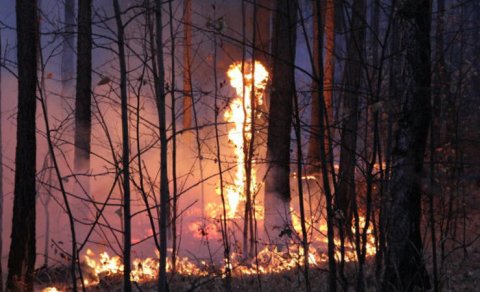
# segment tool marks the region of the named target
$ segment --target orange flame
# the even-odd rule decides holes
[[[245,200],[245,191],[246,177],[244,163],[245,165],[245,149],[252,136],[252,120],[256,117],[252,117],[252,106],[255,101],[257,105],[261,105],[263,101],[262,98],[264,89],[265,89],[269,75],[265,68],[260,62],[256,61],[254,64],[247,62],[238,62],[231,65],[227,73],[231,86],[235,88],[237,97],[231,102],[228,109],[224,115],[226,121],[234,124],[233,128],[229,130],[228,135],[229,141],[233,142],[237,166],[233,184],[226,187],[226,195],[228,202],[228,217],[231,218],[235,217],[239,203]],[[255,170],[252,168],[251,181],[251,191],[254,192],[256,188]],[[252,102],[252,84],[254,87],[254,96],[255,100]]]

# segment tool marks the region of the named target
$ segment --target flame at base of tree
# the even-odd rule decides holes
[[[252,138],[252,123],[256,117],[252,115],[252,107],[255,108],[263,103],[263,95],[268,79],[269,75],[265,67],[259,62],[237,62],[231,65],[227,73],[231,86],[235,89],[236,97],[230,103],[228,109],[224,115],[225,121],[233,124],[233,126],[228,132],[229,141],[234,145],[234,155],[236,159],[236,171],[233,183],[226,186],[225,188],[228,205],[228,218],[235,218],[240,201],[245,201],[246,185],[246,174],[245,165],[249,143]],[[255,193],[257,188],[255,168],[251,167],[250,188],[251,193]]]

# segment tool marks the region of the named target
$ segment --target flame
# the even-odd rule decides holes
[[[55,287],[49,287],[45,288],[41,291],[44,292],[61,292],[61,290],[59,290]]]
[[[313,228],[317,230],[309,240],[310,244],[307,253],[299,242],[300,222],[298,215],[292,209],[292,223],[295,233],[287,247],[280,251],[276,247],[272,248],[267,246],[260,250],[257,257],[245,262],[244,257],[240,254],[233,252],[230,259],[230,269],[234,276],[265,274],[277,274],[296,269],[304,265],[306,256],[310,265],[320,267],[328,262],[328,257],[325,248],[327,241],[325,234],[327,229],[326,224],[314,218],[307,220],[306,225],[308,229]],[[106,251],[96,255],[89,248],[84,256],[84,263],[91,269],[89,278],[84,282],[87,287],[97,285],[102,277],[123,275],[124,267],[121,258],[117,256],[110,256]],[[227,268],[224,262],[216,268],[213,262],[207,263],[203,260],[196,263],[186,257],[178,257],[175,269],[176,273],[185,276],[206,276],[215,271],[219,273]],[[131,280],[140,283],[153,281],[157,278],[159,269],[158,253],[156,258],[134,259],[130,276]],[[371,224],[367,231],[366,257],[374,256],[376,251],[372,227]],[[345,241],[345,262],[357,261],[357,255],[354,243]],[[359,215],[359,225],[362,229],[365,224],[365,217]],[[170,258],[167,258],[167,271],[172,272],[172,264]],[[52,292],[59,291],[54,287],[50,287],[43,290],[45,292]],[[338,248],[335,252],[335,257],[339,260],[341,256],[340,250]],[[340,247],[340,239],[335,239],[335,245]],[[353,226],[352,231],[355,235],[355,230]]]
[[[235,88],[237,97],[231,101],[228,109],[224,115],[226,121],[235,125],[228,132],[228,137],[234,146],[234,153],[237,164],[234,182],[226,187],[226,195],[228,202],[228,217],[231,218],[235,217],[239,203],[245,200],[245,186],[246,182],[245,163],[245,150],[252,137],[252,122],[255,117],[252,117],[252,106],[256,101],[256,105],[261,105],[263,102],[262,96],[267,83],[269,74],[265,68],[260,62],[256,61],[253,65],[251,62],[237,62],[231,65],[227,73],[231,86]],[[251,176],[251,190],[253,194],[256,189],[255,169],[252,169]],[[255,101],[252,101],[252,83],[255,89],[254,96]]]
[[[100,278],[107,276],[122,276],[124,271],[124,266],[120,257],[118,256],[111,256],[106,252],[101,252],[98,257],[94,252],[89,249],[87,249],[84,259],[85,264],[91,269],[93,279],[85,279],[83,283],[87,286],[92,286],[97,284],[100,282]],[[157,277],[159,269],[159,262],[158,258],[148,257],[144,259],[134,259],[130,276],[131,281],[141,283],[155,280]],[[183,275],[191,275],[204,276],[208,274],[206,270],[200,268],[186,257],[178,257],[176,264],[176,273]],[[167,271],[171,272],[172,268],[172,264],[169,257],[167,260]]]

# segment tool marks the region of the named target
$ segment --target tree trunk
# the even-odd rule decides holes
[[[184,89],[183,108],[183,128],[186,129],[192,126],[193,95],[192,92],[192,79],[191,66],[192,58],[191,60],[192,38],[192,0],[184,0],[184,39],[183,64],[184,68],[183,75],[183,85]]]
[[[172,120],[171,124],[172,134],[172,154],[171,158],[172,162],[172,176],[173,186],[172,195],[173,199],[171,210],[171,215],[169,215],[169,219],[171,226],[171,233],[173,234],[172,241],[172,271],[175,271],[176,256],[177,248],[177,224],[178,202],[179,198],[178,194],[177,177],[177,142],[176,137],[177,133],[176,128],[176,104],[175,92],[176,88],[175,75],[175,47],[176,45],[175,40],[174,27],[173,23],[174,19],[171,0],[168,4],[169,18],[169,27],[171,43],[171,52],[170,56],[171,60],[171,88],[170,92],[171,98],[171,110]]]
[[[326,110],[327,108],[328,121],[333,121],[333,88],[335,68],[335,61],[334,57],[335,51],[335,7],[334,0],[326,0],[325,25],[325,61],[324,84],[324,95]]]
[[[296,36],[296,26],[298,7],[298,1],[277,1],[275,21],[275,29],[272,42],[273,61],[271,100],[270,104],[267,145],[267,159],[269,168],[266,175],[265,188],[265,231],[272,241],[280,240],[279,236],[289,229],[291,219],[289,214],[290,188],[289,178],[290,172],[290,139],[292,116],[292,98],[295,93],[294,80],[294,71]]]
[[[341,146],[339,176],[338,187],[335,197],[335,208],[342,212],[346,226],[350,226],[352,215],[351,203],[352,199],[355,194],[355,175],[356,153],[359,101],[360,89],[363,78],[363,63],[365,40],[365,17],[366,9],[365,0],[355,0],[352,9],[352,14],[350,30],[351,31],[347,46],[347,58],[345,62],[343,97],[343,113],[344,119],[342,124],[341,137]]]
[[[334,71],[334,60],[333,56],[335,47],[335,9],[334,0],[327,0],[325,8],[325,26],[318,23],[323,21],[318,19],[322,14],[317,12],[318,9],[322,9],[322,7],[317,7],[317,1],[313,1],[313,59],[315,66],[316,74],[320,74],[318,66],[319,52],[323,52],[323,37],[324,39],[323,27],[325,27],[326,39],[325,48],[325,62],[323,84],[323,97],[327,113],[326,117],[329,125],[333,120],[333,108],[332,103]],[[319,140],[320,116],[320,99],[317,82],[315,79],[312,83],[311,127],[311,133],[309,139],[307,161],[308,165],[307,172],[313,174],[320,173],[320,169],[319,164],[321,160],[320,149],[319,143],[323,142]],[[324,137],[325,149],[329,149],[329,131],[326,131]],[[322,48],[319,51],[319,46]]]
[[[62,95],[71,93],[74,75],[74,62],[75,58],[74,49],[74,38],[75,16],[75,0],[65,0],[64,11],[64,24],[65,28],[63,38],[62,63],[61,62],[62,85]],[[66,97],[71,97],[69,96],[63,96]]]
[[[307,166],[307,171],[310,173],[314,173],[319,169],[320,157],[320,147],[319,143],[323,143],[319,139],[320,116],[319,112],[320,108],[320,94],[324,94],[324,92],[319,92],[317,80],[312,80],[311,113],[311,118],[310,125],[311,131],[308,145]],[[313,59],[315,72],[318,76],[323,75],[324,72],[319,72],[318,62],[319,58],[319,54],[323,54],[323,27],[321,24],[321,12],[320,1],[312,1],[313,11]],[[325,99],[325,103],[328,104],[328,103]]]
[[[77,61],[75,113],[74,168],[75,172],[84,174],[89,172],[90,166],[91,132],[91,109],[92,53],[92,33],[91,26],[92,16],[91,14],[92,0],[79,0],[78,11],[78,33],[77,50],[78,56]],[[89,180],[88,176],[81,176],[79,180],[82,189],[89,192]]]
[[[1,63],[2,55],[2,48],[1,29],[0,32],[0,259],[3,255],[3,202],[4,204],[3,197],[3,141],[2,137],[3,133],[2,128],[2,89],[2,72],[1,68],[3,64]],[[3,290],[3,276],[2,265],[0,262],[0,292],[4,291]]]
[[[167,223],[169,194],[168,190],[167,155],[166,117],[166,100],[164,84],[164,71],[162,25],[162,0],[156,0],[155,14],[156,16],[156,65],[157,75],[155,79],[155,88],[156,102],[159,119],[160,151],[160,158],[161,162],[160,169],[160,215],[159,222],[160,228],[159,232],[160,240],[160,266],[158,282],[160,292],[168,291],[166,270],[167,248]]]
[[[421,191],[420,178],[423,168],[424,155],[430,121],[431,110],[430,97],[431,66],[430,61],[430,0],[425,0],[419,1],[400,1],[398,18],[403,36],[402,46],[406,51],[406,63],[403,71],[406,88],[405,100],[403,104],[402,116],[398,124],[393,152],[393,167],[390,188],[390,202],[387,229],[387,243],[386,266],[382,291],[403,291],[424,290],[429,288],[429,281],[423,257],[423,245],[420,230],[421,208]]]
[[[256,3],[256,7],[253,12],[256,13],[256,20],[254,24],[255,28],[255,34],[254,51],[255,59],[263,64],[266,68],[270,68],[270,58],[269,54],[270,50],[272,13],[271,14],[272,5],[272,1],[268,0],[257,0]]]
[[[7,291],[33,291],[35,257],[36,253],[36,242],[35,233],[36,211],[35,207],[36,197],[35,179],[36,171],[36,122],[35,118],[36,108],[37,62],[37,50],[31,48],[37,44],[38,30],[37,1],[23,0],[16,0],[17,32],[18,92],[17,139],[15,166],[14,200],[11,241],[8,263]]]
[[[124,285],[123,289],[127,292],[132,290],[130,278],[131,266],[130,258],[131,254],[131,234],[130,201],[130,189],[129,148],[128,110],[127,76],[124,36],[124,29],[121,17],[121,12],[118,0],[114,0],[113,3],[115,12],[115,16],[117,28],[117,40],[120,70],[120,87],[121,109],[122,131],[122,143],[123,149],[122,154],[123,190],[124,194],[123,203],[124,235],[123,260],[124,268],[123,281]]]

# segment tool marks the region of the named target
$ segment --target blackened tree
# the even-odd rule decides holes
[[[36,185],[35,181],[36,175],[36,98],[37,76],[37,58],[38,50],[32,48],[32,44],[37,44],[38,30],[37,1],[23,0],[16,0],[17,39],[18,87],[17,140],[15,163],[14,199],[11,241],[8,263],[8,274],[6,287],[7,291],[33,291],[35,258],[36,254],[36,243],[35,232],[36,212],[35,208],[36,196]]]

